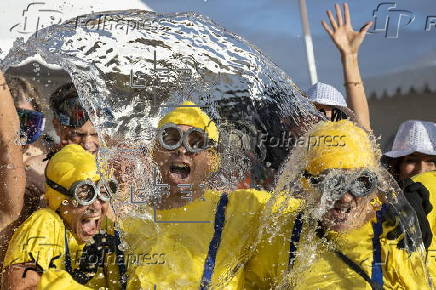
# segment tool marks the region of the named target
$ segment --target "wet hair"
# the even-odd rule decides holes
[[[23,78],[16,76],[4,75],[9,88],[9,90],[13,98],[15,107],[19,107],[20,103],[27,102],[31,104],[34,110],[41,111],[41,107],[38,103],[38,99],[40,98],[40,94],[36,87],[34,86],[28,81]]]
[[[84,123],[90,119],[85,109],[81,105],[77,91],[73,83],[72,82],[68,82],[57,89],[50,97],[50,107],[54,114],[54,117],[59,120],[62,125],[75,128],[83,126]]]
[[[382,156],[381,158],[381,162],[382,164],[394,178],[398,183],[400,180],[400,166],[405,156],[394,158],[386,156]]]
[[[58,112],[61,110],[60,107],[63,102],[67,99],[74,98],[78,98],[78,94],[74,85],[72,82],[68,82],[55,90],[51,95],[50,98],[50,107],[54,112]]]

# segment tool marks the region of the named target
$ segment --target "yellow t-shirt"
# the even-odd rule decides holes
[[[80,258],[83,252],[84,243],[79,244],[72,232],[66,229],[61,217],[54,211],[48,208],[44,208],[35,212],[17,229],[12,238],[9,245],[4,262],[4,267],[23,263],[36,262],[42,267],[44,273],[39,285],[39,289],[53,289],[53,285],[62,286],[62,289],[79,289],[82,285],[74,281],[71,277],[65,270],[65,258],[66,248],[65,237],[67,238],[69,251],[73,269],[77,268],[80,262]],[[104,271],[100,268],[96,274],[86,285],[83,289],[98,289],[101,287],[107,287],[110,289],[120,289],[119,285],[118,266],[114,263],[106,266]],[[112,223],[106,219],[102,224],[101,228],[105,230],[109,233],[113,233]]]
[[[253,258],[246,264],[244,289],[268,289],[276,287],[299,289],[372,289],[369,283],[359,274],[343,261],[335,252],[337,250],[353,261],[371,278],[373,271],[373,267],[381,266],[384,289],[430,289],[427,282],[425,265],[419,255],[415,253],[410,254],[404,250],[398,249],[396,245],[397,241],[390,241],[385,237],[387,229],[383,230],[378,240],[380,244],[380,255],[374,255],[375,246],[373,239],[375,232],[373,228],[376,224],[376,218],[360,228],[349,232],[340,234],[332,232],[325,234],[330,242],[322,241],[313,230],[318,224],[306,218],[302,219],[303,223],[300,233],[300,241],[296,243],[295,262],[288,272],[290,256],[291,236],[293,232],[296,218],[301,209],[295,208],[294,212],[281,216],[279,222],[280,226],[279,233],[272,238],[265,233],[260,243]],[[373,264],[374,256],[378,256],[381,262]]]
[[[128,289],[151,289],[155,286],[159,289],[198,289],[205,279],[209,282],[208,287],[218,289],[240,289],[243,281],[241,267],[250,255],[251,247],[257,235],[262,208],[268,197],[268,193],[263,191],[249,190],[237,190],[227,195],[227,203],[223,210],[219,205],[223,203],[223,195],[213,191],[207,191],[202,199],[195,200],[183,207],[166,210],[157,210],[155,220],[132,218],[124,220],[121,227],[129,249],[126,253],[126,257],[129,276]],[[210,269],[210,280],[206,279],[205,268]],[[211,244],[217,245],[216,251],[213,251]],[[204,267],[208,258],[210,267]],[[221,221],[223,226],[218,226]]]

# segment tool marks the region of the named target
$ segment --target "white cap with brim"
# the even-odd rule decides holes
[[[332,106],[337,108],[349,116],[353,116],[354,115],[353,111],[348,108],[346,101],[343,95],[335,88],[327,84],[320,82],[318,82],[308,89],[307,88],[306,93],[311,102],[319,104],[324,105]]]
[[[393,158],[395,158],[409,155],[415,152],[422,153],[428,155],[436,155],[436,123],[432,122],[428,122],[415,120],[409,120],[402,123],[399,128],[395,137],[391,151],[384,153],[384,155]]]

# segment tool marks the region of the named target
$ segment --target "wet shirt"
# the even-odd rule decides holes
[[[129,276],[128,289],[185,289],[213,289],[240,289],[242,285],[242,265],[252,251],[252,246],[258,230],[260,214],[268,195],[266,192],[251,190],[239,190],[226,194],[222,194],[208,190],[203,197],[191,202],[184,207],[166,210],[157,210],[154,219],[129,218],[123,221],[122,227],[129,250],[125,253]]]
[[[61,217],[51,209],[46,208],[38,210],[29,217],[16,231],[12,238],[8,248],[4,262],[4,267],[18,264],[34,262],[41,266],[44,271],[44,273],[39,284],[39,289],[47,289],[44,284],[50,289],[55,289],[53,285],[57,285],[58,289],[80,289],[81,285],[74,281],[72,279],[66,271],[65,265],[66,255],[66,238],[68,245],[68,250],[70,254],[73,269],[77,268],[83,251],[84,243],[79,244],[72,232],[66,229]],[[104,272],[114,273],[107,279],[101,268],[97,272],[96,276],[91,279],[83,289],[98,289],[101,287],[107,287],[110,289],[119,289],[119,280],[117,271],[113,265],[108,265]],[[102,223],[101,228],[105,230],[109,233],[112,231],[112,224],[108,219]]]
[[[273,287],[281,287],[297,289],[375,289],[369,284],[374,282],[373,287],[381,284],[386,289],[429,289],[426,278],[425,265],[416,253],[410,254],[404,250],[398,249],[395,241],[386,240],[384,225],[379,224],[375,218],[360,228],[343,234],[332,232],[325,233],[321,236],[308,228],[315,227],[317,223],[309,225],[306,219],[301,220],[300,226],[301,230],[296,230],[296,221],[300,211],[296,207],[292,214],[281,217],[281,227],[277,234],[270,240],[266,233],[256,251],[255,255],[248,263],[245,270],[245,289],[269,289]],[[300,233],[299,241],[295,243],[291,242],[296,232]],[[371,281],[366,281],[364,276]],[[361,270],[365,273],[357,273]],[[351,263],[343,259],[348,259]]]
[[[436,282],[436,171],[432,171],[417,175],[411,179],[414,181],[419,182],[425,186],[429,192],[429,196],[431,204],[433,205],[433,209],[427,216],[428,221],[430,225],[433,235],[432,241],[430,245],[427,250],[427,262],[428,268],[432,277],[433,281]]]

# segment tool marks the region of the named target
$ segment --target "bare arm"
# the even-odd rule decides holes
[[[1,289],[8,290],[31,290],[36,289],[41,276],[34,270],[25,270],[31,268],[36,269],[34,264],[16,264],[18,265],[13,265],[5,269],[4,274],[3,281]],[[25,277],[22,276],[26,271]]]
[[[347,93],[347,101],[349,108],[353,110],[356,115],[357,122],[366,129],[370,131],[370,116],[369,109],[359,68],[358,59],[358,50],[365,37],[366,33],[373,23],[371,22],[366,23],[359,31],[354,31],[352,27],[348,3],[344,3],[344,18],[342,15],[342,10],[338,4],[335,5],[337,19],[334,17],[331,11],[327,11],[331,26],[329,26],[325,21],[321,21],[322,25],[337,47],[340,52],[344,75],[345,85]]]
[[[0,71],[0,230],[4,228],[13,221],[19,217],[23,204],[26,179],[25,167],[24,169],[21,147],[17,142],[17,132],[19,132],[19,119],[8,87],[3,75]]]

